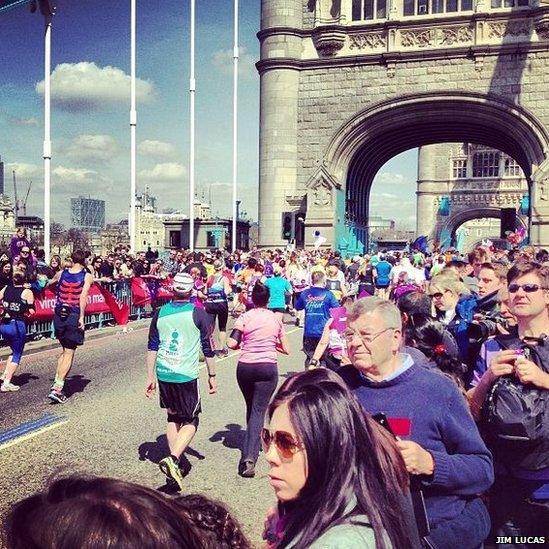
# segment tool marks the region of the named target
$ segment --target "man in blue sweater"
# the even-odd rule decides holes
[[[494,475],[491,455],[481,438],[463,397],[454,382],[436,370],[429,370],[414,363],[409,355],[401,353],[402,331],[401,318],[398,310],[391,302],[373,297],[356,301],[347,317],[346,341],[352,365],[341,368],[339,372],[367,411],[373,414],[384,412],[392,425],[399,425],[401,438],[397,443],[408,471],[422,487],[429,524],[431,531],[426,541],[436,549],[460,547],[464,549],[480,547],[491,529],[487,510],[479,495],[487,490],[493,482]]]

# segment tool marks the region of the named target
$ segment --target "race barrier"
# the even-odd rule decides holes
[[[94,282],[89,291],[84,319],[86,328],[100,328],[109,322],[124,326],[131,320],[138,320],[148,315],[154,308],[172,299],[173,295],[171,291],[171,279],[148,279],[136,277],[136,278],[119,280],[111,282]],[[35,296],[35,313],[29,320],[27,324],[27,332],[28,340],[47,338],[54,338],[53,320],[55,304],[55,291],[47,287]]]

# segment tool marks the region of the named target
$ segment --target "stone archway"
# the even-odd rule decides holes
[[[519,163],[531,186],[532,220],[531,235],[534,242],[549,243],[549,134],[539,120],[527,110],[496,95],[458,91],[403,95],[377,103],[360,112],[340,127],[327,148],[322,163],[308,183],[307,226],[325,226],[324,234],[333,242],[343,241],[347,243],[358,241],[352,234],[363,229],[368,216],[370,190],[374,177],[385,162],[405,150],[429,144],[445,142],[466,142],[486,145],[505,152]],[[337,208],[319,205],[311,193],[320,183],[325,187],[329,180]]]

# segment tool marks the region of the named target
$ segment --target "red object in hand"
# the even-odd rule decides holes
[[[389,424],[394,435],[398,437],[409,437],[411,434],[411,420],[408,418],[386,418]]]

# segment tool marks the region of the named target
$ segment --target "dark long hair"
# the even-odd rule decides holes
[[[446,329],[442,323],[430,317],[415,314],[411,316],[406,326],[405,337],[406,344],[419,349],[429,359],[434,362],[438,369],[454,380],[463,391],[464,386],[464,378],[467,371],[466,365],[458,358],[459,354],[458,348],[454,338]]]
[[[388,534],[394,549],[414,547],[414,536],[406,521],[405,502],[408,491],[408,476],[401,456],[394,443],[367,414],[337,374],[325,369],[316,369],[293,376],[284,382],[268,408],[268,419],[280,405],[287,403],[292,424],[305,447],[308,467],[308,477],[296,500],[280,504],[281,510],[287,517],[284,534],[279,547],[286,547],[289,543],[297,541],[296,549],[306,548],[332,526],[346,522],[354,515],[366,514],[374,531],[377,549],[385,548],[384,531]],[[355,500],[357,506],[350,511],[349,507]]]
[[[175,501],[155,490],[124,481],[107,478],[75,476],[54,481],[46,491],[24,499],[14,506],[6,518],[4,528],[8,549],[86,549],[100,546],[111,547],[140,547],[150,549],[208,549],[209,545],[203,542],[183,508]]]

